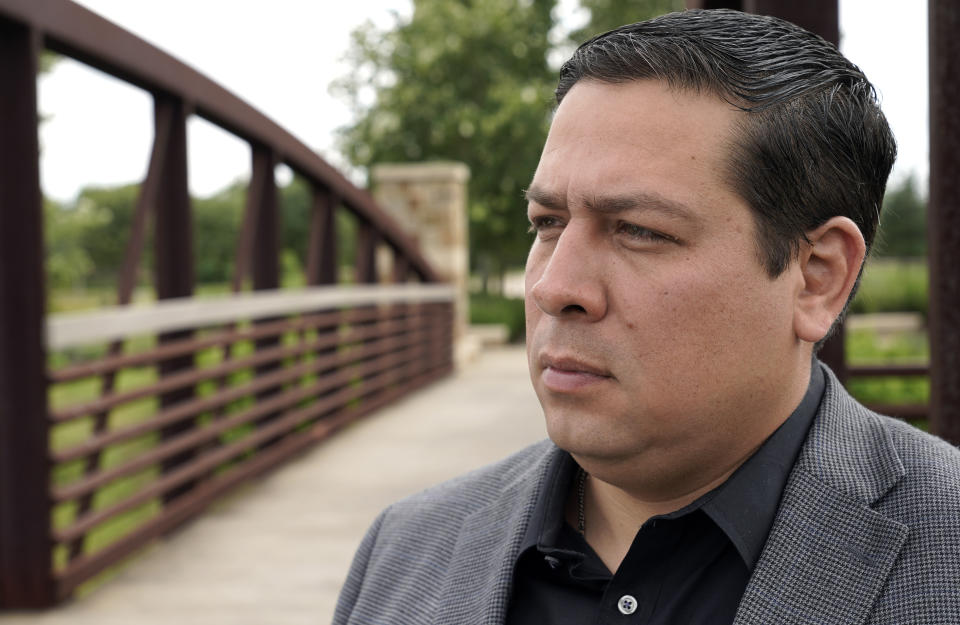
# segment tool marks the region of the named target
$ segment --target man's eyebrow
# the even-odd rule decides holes
[[[524,191],[524,197],[528,202],[532,202],[549,209],[556,210],[567,210],[566,196],[557,193],[553,193],[536,186],[532,186]]]
[[[692,221],[699,221],[700,217],[693,210],[683,203],[665,197],[657,193],[642,191],[637,191],[619,194],[607,195],[597,195],[579,198],[579,203],[592,211],[607,214],[616,214],[631,210],[651,210],[666,214],[671,217]],[[536,186],[532,186],[524,192],[526,200],[552,210],[567,210],[567,198],[562,194],[551,192]]]
[[[637,191],[611,195],[597,195],[581,198],[582,204],[592,211],[607,214],[616,214],[631,210],[650,210],[662,213],[672,217],[692,221],[699,221],[700,219],[696,212],[681,202],[663,196],[657,193],[645,191]]]

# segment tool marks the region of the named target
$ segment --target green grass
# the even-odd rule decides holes
[[[928,272],[925,259],[884,259],[878,258],[869,260],[865,268],[858,293],[851,305],[851,312],[855,314],[885,312],[918,312],[926,316],[928,311]]]
[[[162,504],[153,500],[116,516],[92,529],[83,540],[83,553],[94,553],[114,542],[159,513]],[[160,472],[155,466],[106,485],[95,492],[91,500],[91,510],[104,509],[132,495],[154,480]],[[49,404],[55,410],[99,398],[103,384],[99,376],[69,382],[52,385],[49,390]],[[96,466],[105,469],[118,465],[138,456],[156,445],[159,438],[158,433],[150,433],[107,447],[100,456]],[[107,429],[113,430],[147,420],[157,411],[158,401],[154,396],[122,404],[110,411],[107,417]],[[53,426],[50,433],[51,450],[60,450],[80,444],[93,434],[95,418],[88,416],[77,420]],[[113,388],[120,393],[153,384],[157,379],[156,367],[136,367],[119,371]],[[49,363],[52,369],[101,357],[107,353],[106,344],[50,354]],[[52,469],[52,483],[56,486],[66,486],[85,476],[86,459],[56,465]],[[65,528],[75,521],[79,512],[78,501],[69,501],[53,507],[51,522],[54,528]],[[138,352],[152,347],[156,342],[151,338],[139,337],[126,341],[124,352]],[[53,551],[53,567],[58,569],[66,565],[68,558],[68,546],[58,544]]]
[[[84,536],[81,543],[82,553],[89,555],[108,547],[162,512],[163,502],[158,498],[150,500],[95,527]],[[114,481],[96,490],[89,499],[89,510],[97,511],[108,508],[139,492],[160,477],[161,469],[155,465]],[[103,380],[97,375],[88,378],[51,385],[48,391],[48,405],[55,411],[95,400],[103,394]],[[50,312],[70,312],[115,305],[115,290],[103,289],[52,293],[48,300]],[[96,459],[93,471],[115,468],[153,448],[161,441],[159,432],[152,432],[108,447]],[[112,431],[150,420],[159,410],[159,398],[149,397],[114,407],[106,417],[106,430]],[[64,450],[82,443],[94,434],[95,418],[90,415],[51,427],[49,442],[51,450]],[[109,348],[107,342],[93,345],[53,352],[48,355],[48,368],[53,370],[100,359],[107,355]],[[114,392],[127,391],[151,385],[158,380],[156,366],[131,367],[117,373]],[[87,458],[52,466],[51,483],[59,488],[80,481],[88,473]],[[75,500],[56,505],[51,512],[51,524],[56,529],[64,529],[73,524],[81,513],[81,501]],[[211,423],[219,413],[234,414],[255,405],[256,397],[248,396],[236,400],[221,409],[198,415],[196,422],[198,427]],[[225,360],[223,347],[212,347],[195,353],[194,361],[197,368],[211,368]],[[123,354],[139,353],[152,349],[156,344],[156,337],[134,337],[123,342]],[[228,444],[246,437],[256,429],[255,424],[246,424],[229,429],[218,437],[219,444]],[[319,333],[313,330],[303,333],[292,331],[281,336],[279,345],[288,346],[315,341]],[[230,345],[230,359],[240,359],[255,353],[254,341],[246,340]],[[245,384],[256,376],[252,367],[230,373],[223,384],[233,386]],[[58,544],[53,549],[52,565],[56,571],[68,564],[70,545]],[[82,586],[76,594],[85,594],[115,574],[116,567],[111,567]],[[217,380],[208,380],[195,385],[194,392],[201,397],[215,394],[221,385]],[[228,471],[255,455],[254,449],[214,469],[215,476]],[[207,285],[196,289],[199,297],[229,293],[229,285]],[[148,302],[154,297],[150,289],[138,289],[135,302]],[[316,373],[282,386],[308,385],[317,379]],[[287,367],[314,358],[284,358]],[[299,432],[308,429],[312,424],[306,423],[299,426]],[[357,398],[350,405],[359,406],[362,400]]]
[[[846,345],[848,363],[852,365],[915,364],[923,364],[929,362],[929,348],[926,332],[900,332],[895,334],[881,335],[871,330],[861,329],[847,332]],[[847,387],[858,400],[867,403],[898,404],[923,404],[929,402],[930,392],[929,377],[904,377],[852,378],[847,383]]]
[[[82,553],[92,554],[110,545],[162,512],[162,501],[157,497],[94,527],[82,540]],[[89,509],[94,511],[106,509],[137,493],[160,477],[161,469],[155,465],[105,485],[92,494]],[[50,385],[47,401],[52,409],[57,410],[98,399],[103,391],[103,381],[99,376]],[[152,432],[107,447],[96,460],[95,470],[107,469],[123,464],[155,447],[161,441],[159,432]],[[109,432],[151,419],[159,409],[158,397],[148,397],[123,404],[112,409],[107,416],[106,427]],[[92,415],[51,427],[50,446],[52,450],[62,450],[81,444],[93,435],[95,421]],[[51,353],[47,360],[51,370],[99,359],[107,355],[109,346],[105,343]],[[122,392],[144,387],[157,382],[158,374],[155,366],[125,368],[117,374],[113,391]],[[61,487],[78,481],[87,474],[86,458],[52,466],[52,484]],[[80,514],[80,501],[75,500],[56,505],[50,515],[54,529],[64,529],[74,523]],[[210,368],[222,363],[225,357],[223,347],[212,347],[197,352],[193,359],[197,368]],[[155,337],[134,337],[123,342],[123,354],[146,352],[157,344]],[[257,429],[255,424],[245,424],[227,430],[218,437],[219,444],[228,444],[248,436]],[[230,359],[241,359],[255,353],[254,341],[244,340],[230,345]],[[291,331],[280,337],[279,345],[292,346],[303,340],[310,342],[317,338],[317,331],[302,333]],[[233,386],[245,384],[255,377],[254,369],[248,367],[229,374],[223,384]],[[256,400],[252,395],[237,399],[216,412],[233,414],[253,406]],[[53,565],[56,570],[68,565],[69,545],[59,544],[53,548]],[[217,392],[221,384],[215,379],[198,383],[193,390],[198,396],[209,396]],[[256,453],[252,450],[215,469],[215,476],[227,472]],[[77,593],[82,594],[114,575],[108,570],[84,585]],[[210,411],[195,418],[198,428],[213,422],[215,415]],[[317,378],[315,373],[283,387],[309,383]],[[293,365],[305,359],[288,358],[286,364]],[[301,425],[301,430],[311,427],[310,423]]]
[[[83,540],[83,553],[94,553],[111,544],[162,511],[162,504],[158,498],[114,517],[92,529]],[[160,476],[159,466],[153,466],[105,485],[92,495],[91,510],[105,509],[140,491]],[[48,403],[55,410],[94,400],[101,396],[103,382],[98,376],[50,385]],[[158,444],[160,437],[159,432],[151,432],[107,447],[97,460],[96,468],[107,469],[120,465],[144,453]],[[118,430],[149,419],[160,409],[158,397],[148,397],[125,403],[112,409],[107,416],[107,430]],[[51,450],[63,450],[82,443],[90,438],[94,430],[94,416],[87,416],[76,420],[53,426],[50,433]],[[51,353],[47,362],[51,369],[102,358],[107,352],[107,344],[102,344]],[[126,368],[117,374],[114,390],[118,392],[133,390],[155,383],[159,377],[155,366]],[[86,459],[55,465],[52,469],[52,484],[63,487],[79,480],[86,474]],[[69,501],[53,507],[51,521],[54,528],[61,529],[73,524],[79,513],[78,501]],[[203,368],[213,367],[223,361],[223,348],[213,347],[198,352],[195,357],[196,366]],[[123,353],[136,353],[150,349],[156,344],[153,337],[136,337],[125,341]],[[247,435],[255,428],[252,424],[226,431],[220,438],[222,443],[227,443]],[[233,358],[241,358],[254,353],[253,341],[241,341],[230,347]],[[57,570],[68,563],[68,545],[56,545],[53,555],[53,566]],[[255,377],[252,369],[243,369],[228,376],[227,385],[241,384]],[[216,392],[218,383],[213,380],[199,384],[195,389],[198,395],[207,396]],[[241,410],[253,404],[255,398],[247,397],[230,403],[227,412]],[[206,414],[198,416],[198,424],[209,423],[213,415]]]

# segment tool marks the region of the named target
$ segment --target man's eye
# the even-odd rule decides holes
[[[546,215],[548,216],[538,216],[530,219],[531,224],[528,230],[529,233],[541,233],[561,225],[560,221],[557,217]]]
[[[677,242],[674,238],[638,225],[624,222],[620,222],[617,227],[617,231],[633,239],[644,241],[659,242]]]

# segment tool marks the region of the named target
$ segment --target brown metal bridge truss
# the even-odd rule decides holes
[[[218,85],[131,34],[67,0],[0,0],[0,561],[0,607],[46,607],[68,596],[81,584],[197,514],[227,490],[282,463],[343,425],[451,371],[452,299],[416,246],[371,198],[287,132]],[[48,365],[52,351],[80,344],[67,321],[54,323],[45,314],[42,198],[39,185],[36,86],[37,57],[43,48],[77,59],[152,93],[155,106],[155,137],[147,175],[141,186],[118,289],[118,304],[130,304],[149,222],[154,224],[155,289],[163,315],[158,319],[119,310],[86,327],[101,331],[110,319],[119,329],[102,331],[100,353],[84,361],[56,367]],[[928,416],[932,431],[960,443],[960,278],[954,262],[960,245],[960,46],[960,0],[930,0],[931,150],[930,239],[931,367],[847,367],[840,336],[823,354],[841,376],[930,375],[932,393],[930,406],[880,407],[905,418]],[[249,279],[255,292],[210,305],[238,311],[191,325],[184,304],[194,291],[190,200],[187,188],[187,119],[194,114],[247,141],[252,153],[252,174],[236,254],[234,292]],[[313,209],[307,263],[309,289],[296,301],[270,299],[279,287],[279,212],[274,166],[283,162],[313,186]],[[757,0],[729,1],[691,0],[687,6],[735,8],[789,18],[837,42],[837,0]],[[355,281],[367,288],[338,287],[336,210],[349,210],[358,221]],[[96,390],[88,399],[60,405],[50,400],[52,388],[91,379]],[[155,379],[134,389],[119,384],[122,370],[152,369]],[[129,322],[150,338],[145,349],[130,350],[119,326]],[[96,545],[100,527],[128,521],[130,529],[108,544]],[[377,271],[377,248],[392,251],[391,287]],[[152,402],[148,417],[125,421],[119,413],[136,402]],[[58,432],[71,426],[84,434],[58,445]],[[99,494],[110,488],[124,492],[103,506]],[[201,354],[217,356],[201,366]]]

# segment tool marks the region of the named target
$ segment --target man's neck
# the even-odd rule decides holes
[[[650,518],[679,510],[725,482],[740,465],[755,452],[756,448],[715,478],[675,497],[667,499],[647,499],[635,496],[623,489],[593,477],[587,477],[583,493],[583,509],[585,520],[585,538],[610,571],[616,572],[627,553],[640,527]],[[575,485],[568,498],[566,513],[568,522],[576,528],[579,514],[580,499]]]
[[[795,376],[791,376],[793,389],[783,394],[779,405],[767,407],[767,415],[781,415],[772,419],[753,421],[749,432],[744,432],[740,440],[749,443],[736,449],[732,446],[720,450],[711,458],[682,453],[681,458],[640,458],[638,462],[622,462],[617,459],[581,458],[575,455],[577,462],[589,473],[583,493],[583,511],[585,519],[585,538],[611,571],[615,572],[626,555],[640,527],[650,518],[679,510],[722,484],[759,449],[762,444],[790,415],[800,403],[809,385],[811,359],[807,354],[804,368]],[[580,505],[580,498],[575,484],[569,493],[566,511],[568,520],[576,528]]]

